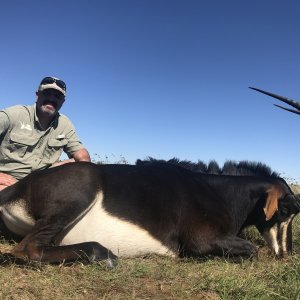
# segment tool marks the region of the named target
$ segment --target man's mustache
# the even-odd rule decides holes
[[[58,104],[57,102],[50,100],[47,99],[43,101],[43,105],[45,105],[49,104],[53,106],[55,108],[57,108]]]

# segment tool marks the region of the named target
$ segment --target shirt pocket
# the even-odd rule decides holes
[[[9,140],[9,144],[8,148],[10,152],[13,152],[16,156],[20,157],[24,157],[24,156],[27,151],[29,147],[32,147],[36,145],[38,141],[38,139],[33,137],[28,136],[19,134],[14,132],[11,132]]]
[[[59,159],[64,147],[67,145],[68,141],[64,138],[51,138],[48,140],[48,144],[45,150],[45,154],[44,152],[45,158],[46,158],[48,163],[52,164],[59,160]]]
[[[50,140],[49,138],[48,144],[49,148],[51,148],[55,150],[58,150],[62,148],[67,144],[67,141],[64,137],[63,139],[59,138],[51,138]]]

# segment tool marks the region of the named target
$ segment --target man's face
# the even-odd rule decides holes
[[[65,100],[65,99],[64,95],[60,92],[54,89],[47,89],[43,91],[39,91],[36,93],[37,97],[36,105],[39,112],[53,116],[58,112]]]

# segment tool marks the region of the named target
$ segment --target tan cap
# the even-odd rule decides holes
[[[65,97],[66,95],[66,84],[61,80],[55,77],[45,77],[41,82],[38,88],[38,91],[42,91],[48,89],[54,89],[60,91]]]

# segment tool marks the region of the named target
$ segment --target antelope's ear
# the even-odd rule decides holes
[[[281,194],[279,190],[274,186],[267,191],[267,195],[268,194],[265,206],[263,209],[266,216],[266,221],[270,220],[278,209],[278,200]]]

